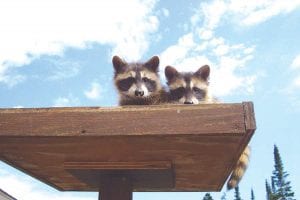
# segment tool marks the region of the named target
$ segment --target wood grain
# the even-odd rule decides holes
[[[83,136],[134,135],[185,134],[221,134],[225,133],[236,134],[240,134],[245,131],[243,106],[238,104],[218,104],[212,105],[208,104],[199,106],[184,106],[180,105],[174,106],[159,106],[137,107],[97,108],[76,108],[73,110],[69,108],[23,109],[0,109],[0,135],[5,136]]]
[[[195,106],[170,105],[162,106],[102,108],[61,108],[17,109],[0,109],[0,158],[11,165],[48,184],[59,190],[68,191],[98,191],[106,175],[119,174],[131,180],[131,186],[133,191],[220,191],[233,166],[243,149],[248,143],[255,130],[255,123],[253,106],[250,102],[234,104],[206,104]]]

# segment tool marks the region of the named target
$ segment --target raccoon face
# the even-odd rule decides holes
[[[114,80],[116,87],[118,91],[121,96],[139,98],[145,98],[158,91],[161,89],[160,79],[158,74],[159,58],[156,56],[152,57],[151,59],[144,63],[128,63],[123,60],[117,56],[114,56],[112,60],[115,72],[114,76]]]
[[[205,101],[208,94],[208,81],[210,70],[209,65],[204,65],[195,72],[193,73],[180,73],[174,68],[168,65],[165,69],[165,74],[169,88],[170,92],[170,101],[187,104],[197,104],[201,102],[201,101]]]

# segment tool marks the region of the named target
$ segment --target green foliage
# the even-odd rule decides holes
[[[294,197],[294,193],[291,188],[290,181],[287,181],[288,174],[284,169],[280,154],[278,149],[276,145],[274,145],[274,169],[272,173],[271,180],[271,188],[268,182],[266,180],[266,186],[267,200],[296,200],[292,197]]]
[[[292,189],[289,181],[286,180],[288,176],[288,174],[284,169],[280,154],[278,149],[276,145],[274,145],[274,162],[275,162],[273,174],[272,179],[274,187],[274,193],[275,199],[291,200],[293,200],[294,194],[294,192],[292,192]]]
[[[213,200],[212,195],[211,197],[210,193],[206,193],[204,197],[203,196],[203,200]]]
[[[272,193],[271,187],[267,180],[265,181],[266,193],[266,200],[274,200],[273,191]]]

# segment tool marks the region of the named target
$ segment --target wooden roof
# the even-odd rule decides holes
[[[191,106],[187,105],[171,105],[104,108],[92,107],[9,109],[0,109],[0,159],[47,184],[64,191],[98,191],[102,186],[102,180],[117,175],[127,176],[131,179],[134,191],[217,191],[221,190],[235,163],[243,150],[248,143],[255,129],[255,123],[253,107],[251,102],[232,104],[204,104]]]

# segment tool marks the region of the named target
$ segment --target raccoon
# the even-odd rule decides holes
[[[165,69],[165,75],[167,80],[167,84],[169,88],[169,97],[171,102],[176,103],[190,104],[209,103],[220,103],[216,98],[212,97],[209,91],[209,82],[210,68],[208,65],[204,65],[195,72],[188,72],[186,73],[178,72],[174,67],[168,66]],[[233,170],[227,183],[227,189],[229,190],[236,187],[243,176],[246,170],[249,163],[250,149],[248,145],[244,150],[242,154],[236,164]]]
[[[145,63],[128,63],[117,56],[114,56],[112,60],[113,65],[114,69],[114,82],[118,92],[119,96],[119,105],[150,105],[161,104],[167,101],[168,96],[163,86],[162,86],[158,72],[159,64],[159,58],[156,56],[154,56]]]
[[[210,71],[209,65],[204,65],[195,72],[193,73],[189,72],[185,73],[180,73],[174,68],[168,65],[165,69],[165,75],[167,80],[167,84],[169,89],[169,98],[170,102],[177,103],[189,104],[210,103],[217,102],[217,100],[211,97],[208,86],[209,84],[208,80]]]

